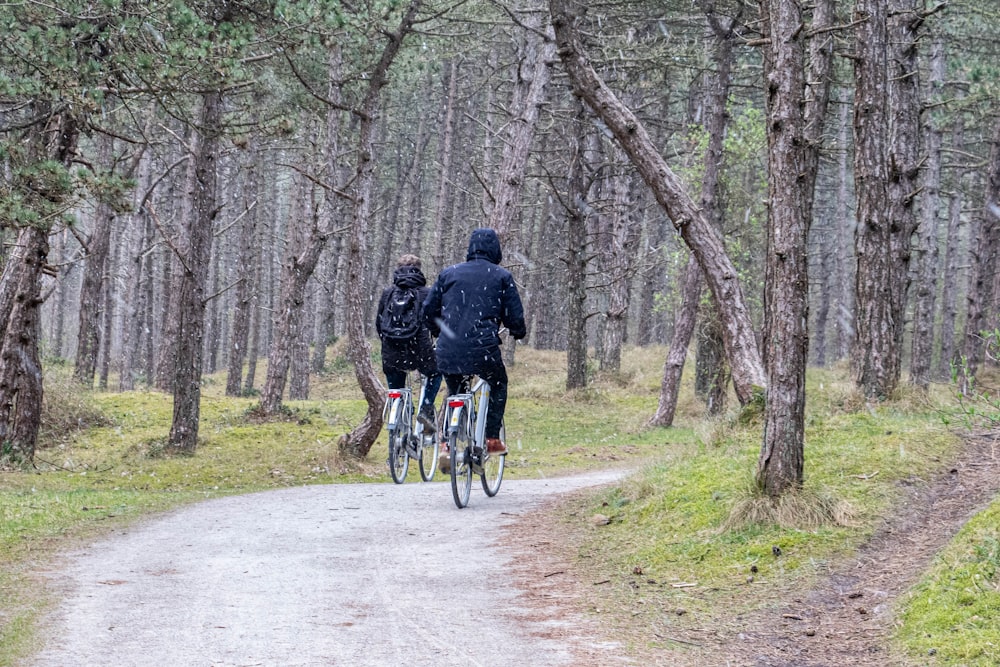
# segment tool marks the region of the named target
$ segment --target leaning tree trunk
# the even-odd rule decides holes
[[[832,41],[820,30],[811,45],[808,77],[806,71],[802,10],[797,0],[761,0],[762,25],[765,32],[764,59],[768,146],[769,208],[765,276],[765,322],[763,335],[767,385],[764,432],[756,473],[756,484],[763,493],[773,498],[802,485],[804,477],[804,439],[805,385],[808,350],[808,235],[829,81],[829,60],[832,56]],[[814,11],[813,29],[824,28],[832,21],[832,1],[819,0]]]
[[[704,169],[699,203],[713,225],[721,229],[723,217],[718,195],[719,171],[723,156],[725,133],[728,119],[727,104],[733,58],[733,30],[736,22],[732,20],[725,23],[715,14],[710,5],[703,4],[712,33],[717,71],[710,85],[710,92],[706,99],[705,124],[708,140],[703,162]],[[680,309],[675,317],[674,330],[664,367],[657,410],[650,421],[651,425],[667,427],[672,425],[680,389],[680,384],[691,338],[696,326],[698,309],[702,291],[702,275],[697,260],[691,256],[682,280]],[[729,378],[728,368],[723,359],[713,370],[714,389],[709,400],[709,410],[713,415],[722,411]]]
[[[315,269],[329,234],[329,230],[320,229],[318,212],[314,209],[311,216],[312,224],[307,236],[298,252],[289,253],[282,270],[281,291],[274,320],[274,327],[268,359],[267,375],[261,395],[260,408],[266,415],[274,414],[280,409],[282,397],[290,368],[293,346],[304,334],[302,325],[304,304],[306,299],[306,286]]]
[[[355,374],[368,406],[366,415],[360,424],[340,439],[340,451],[351,457],[360,459],[366,457],[381,430],[384,392],[371,361],[371,347],[365,335],[366,313],[362,296],[365,291],[365,237],[371,214],[374,189],[374,173],[375,115],[379,106],[381,90],[387,82],[387,73],[401,46],[403,40],[412,30],[423,0],[411,0],[396,32],[384,34],[388,40],[378,62],[370,74],[368,88],[358,114],[360,118],[354,192],[354,209],[349,236],[349,250],[346,291],[347,295],[347,331]]]
[[[573,89],[604,122],[615,136],[642,176],[698,261],[719,307],[725,331],[726,348],[731,361],[734,382],[739,400],[744,404],[749,403],[765,387],[766,379],[747,306],[735,267],[726,252],[720,232],[714,228],[687,193],[681,180],[670,168],[651,140],[645,128],[631,110],[625,107],[593,69],[577,37],[569,0],[549,0],[558,44],[558,53],[573,85]]]
[[[218,91],[203,93],[199,121],[192,140],[194,152],[188,195],[192,203],[187,228],[185,253],[179,258],[182,272],[178,306],[178,335],[176,343],[176,358],[173,374],[173,415],[168,445],[182,451],[193,452],[197,445],[200,411],[200,396],[208,273],[210,265],[214,220],[218,212],[216,197],[218,180],[216,171],[221,129],[222,94]]]
[[[888,193],[887,126],[887,9],[885,0],[857,0],[855,8],[856,28],[854,69],[855,73],[855,94],[854,117],[855,155],[854,159],[858,225],[855,237],[857,269],[856,278],[855,339],[852,355],[852,371],[856,385],[867,398],[881,400],[890,396],[895,390],[899,379],[900,359],[897,343],[897,325],[893,311],[895,279],[892,234]]]

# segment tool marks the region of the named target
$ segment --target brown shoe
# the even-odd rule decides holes
[[[498,438],[486,438],[487,453],[489,454],[502,455],[507,453],[507,449],[503,441]]]

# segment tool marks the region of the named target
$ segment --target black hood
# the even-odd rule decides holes
[[[393,283],[402,288],[409,288],[422,287],[426,285],[426,279],[420,268],[410,265],[406,265],[395,269],[393,276]]]
[[[466,260],[469,261],[476,259],[484,259],[498,265],[502,262],[502,252],[499,238],[497,234],[493,229],[485,228],[480,228],[473,231],[470,240]]]

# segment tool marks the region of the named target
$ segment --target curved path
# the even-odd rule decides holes
[[[614,481],[621,473],[610,471],[550,480],[506,480],[498,496],[489,500],[476,485],[468,508],[457,510],[445,482],[310,486],[210,500],[181,509],[71,553],[51,579],[65,597],[50,618],[49,643],[33,658],[32,666],[87,666],[374,665],[580,665],[583,654],[594,664],[620,663],[615,646],[594,645],[586,620],[566,617],[556,607],[539,623],[537,610],[528,610],[507,567],[515,555],[498,542],[507,526],[555,494]]]

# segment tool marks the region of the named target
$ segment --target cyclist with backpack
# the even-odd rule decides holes
[[[458,393],[464,376],[477,375],[488,383],[491,389],[485,431],[487,450],[490,454],[504,454],[507,450],[499,436],[507,399],[508,379],[501,352],[499,331],[502,326],[507,327],[513,339],[523,339],[527,333],[522,303],[512,274],[498,264],[503,260],[499,237],[494,229],[480,228],[472,232],[465,262],[448,267],[441,272],[424,304],[424,315],[427,326],[438,328],[437,355],[438,368],[444,375],[450,395]],[[439,468],[447,474],[451,465],[446,446],[440,453]]]
[[[427,282],[421,270],[421,261],[416,255],[404,254],[399,259],[393,275],[393,284],[384,290],[380,298],[376,320],[376,329],[382,344],[382,366],[389,389],[405,387],[407,371],[416,370],[428,378],[424,401],[419,410],[418,419],[431,429],[435,428],[434,403],[443,376],[438,372],[431,332],[425,324],[422,312],[424,301],[428,294]]]

